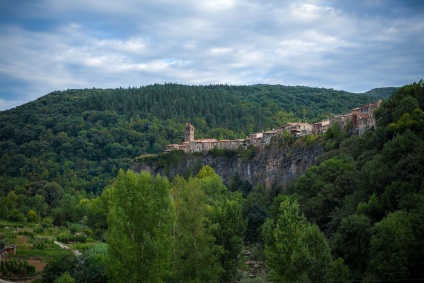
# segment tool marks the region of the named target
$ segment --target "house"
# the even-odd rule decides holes
[[[256,133],[249,135],[248,140],[249,140],[249,144],[252,145],[257,146],[261,146],[263,143],[263,134],[262,132],[260,133]]]
[[[181,150],[186,153],[208,151],[216,147],[220,149],[224,149],[235,150],[241,147],[245,148],[250,145],[261,147],[265,145],[270,144],[272,137],[276,136],[284,132],[288,132],[291,136],[300,137],[312,134],[316,134],[325,133],[331,125],[337,124],[341,130],[346,130],[352,126],[353,132],[358,134],[363,135],[367,129],[373,129],[376,125],[376,121],[373,112],[380,107],[382,100],[376,102],[367,104],[357,108],[352,109],[350,113],[335,116],[329,120],[318,122],[312,125],[307,123],[297,122],[288,123],[275,130],[250,134],[246,139],[226,140],[207,139],[199,140],[195,140],[195,127],[187,122],[185,127],[184,142],[180,144],[171,144],[166,146],[165,152],[169,152],[175,150]]]
[[[16,250],[18,246],[17,244],[12,244],[6,245],[4,242],[0,241],[0,254],[1,256],[5,256],[6,254],[13,255],[16,253]]]
[[[318,134],[327,132],[328,129],[330,125],[330,121],[329,120],[325,120],[325,121],[318,122],[313,124],[312,127],[312,134]]]
[[[178,144],[170,144],[166,146],[165,151],[165,152],[169,152],[174,150],[178,150],[180,149],[180,145]]]
[[[374,129],[376,125],[376,119],[375,121],[374,111],[380,107],[382,100],[375,101],[377,102],[367,104],[357,108],[352,109],[352,124],[356,131],[359,135],[363,135],[367,129]]]
[[[263,133],[263,139],[265,144],[270,144],[271,140],[272,137],[277,136],[277,131],[275,130],[271,130],[273,131],[267,131]]]
[[[307,123],[296,122],[292,122],[284,125],[280,128],[280,131],[283,132],[287,131],[289,132],[291,136],[301,137],[302,136],[308,135],[312,133],[313,127],[311,124]]]
[[[16,252],[16,250],[18,246],[17,244],[8,244],[10,245],[6,245],[4,248],[4,250],[7,254],[11,255],[14,255]]]
[[[337,124],[341,130],[345,130],[349,127],[352,120],[352,113],[346,113],[348,114],[338,115],[337,115],[330,119],[330,124],[331,126],[335,124]]]

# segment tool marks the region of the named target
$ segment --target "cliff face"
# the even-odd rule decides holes
[[[307,168],[315,164],[316,157],[324,150],[321,142],[314,142],[308,145],[304,142],[300,140],[291,145],[284,143],[280,137],[274,140],[270,145],[264,148],[255,148],[246,153],[223,153],[219,154],[215,153],[191,154],[180,154],[175,158],[170,159],[166,157],[163,159],[159,158],[146,160],[142,158],[133,164],[132,169],[137,172],[142,171],[148,171],[154,175],[158,174],[172,178],[177,175],[188,176],[197,174],[201,167],[205,165],[211,166],[218,175],[223,179],[226,184],[230,183],[232,177],[237,173],[243,181],[249,181],[253,187],[262,184],[266,188],[270,188],[275,185],[279,185],[286,189],[287,182],[306,172]]]

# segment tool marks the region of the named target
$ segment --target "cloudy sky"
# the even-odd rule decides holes
[[[155,83],[173,82],[193,85],[223,83],[238,85],[247,85],[261,83],[323,87],[362,93],[375,87],[404,85],[424,78],[424,1],[418,0],[230,0],[0,0],[0,111],[35,99],[52,91],[74,88],[109,88],[147,85]]]

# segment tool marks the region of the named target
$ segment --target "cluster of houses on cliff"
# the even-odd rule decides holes
[[[190,123],[186,123],[184,139],[184,142],[180,144],[169,144],[164,151],[169,152],[175,150],[181,150],[187,153],[192,152],[197,152],[208,151],[214,148],[234,150],[241,147],[245,148],[251,145],[259,147],[270,143],[272,137],[288,132],[291,136],[300,137],[313,134],[325,133],[332,125],[337,124],[340,129],[345,131],[350,130],[354,134],[363,135],[366,130],[375,128],[376,122],[373,112],[379,107],[382,101],[378,100],[377,102],[367,104],[363,106],[355,108],[349,113],[335,116],[330,119],[312,124],[299,122],[288,123],[275,130],[251,134],[244,139],[228,140],[205,139],[195,140],[194,136],[195,128]]]

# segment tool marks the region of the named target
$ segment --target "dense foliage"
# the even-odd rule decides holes
[[[374,131],[369,131],[363,137],[349,136],[342,133],[331,137],[328,144],[331,149],[320,157],[320,164],[309,169],[306,174],[298,178],[293,186],[293,190],[300,204],[301,211],[305,214],[308,220],[317,224],[330,240],[333,254],[338,257],[342,257],[351,270],[352,279],[370,281],[423,280],[424,236],[424,149],[424,84],[420,82],[402,87],[377,110],[378,128]]]
[[[0,113],[0,189],[4,195],[19,187],[24,187],[31,196],[41,194],[46,200],[51,197],[48,192],[50,187],[58,185],[62,188],[99,192],[114,178],[119,170],[128,168],[133,158],[145,153],[160,153],[168,143],[182,142],[185,122],[189,121],[196,126],[196,136],[201,137],[230,138],[243,137],[254,132],[279,126],[290,120],[302,119],[311,121],[326,118],[332,114],[346,112],[351,108],[387,96],[394,91],[391,87],[364,94],[355,94],[327,89],[270,85],[238,86],[219,85],[201,86],[188,86],[173,84],[167,84],[124,89],[87,89],[56,91],[27,104]],[[28,210],[18,208],[25,215]]]
[[[181,142],[186,121],[196,124],[198,136],[238,138],[255,131],[269,129],[296,118],[312,122],[380,98],[395,90],[382,89],[359,95],[327,89],[258,85],[255,86],[184,86],[172,84],[100,91],[99,89],[58,91],[33,102],[0,114],[0,217],[20,223],[27,221],[40,228],[66,225],[77,232],[83,243],[89,237],[107,241],[109,251],[83,253],[82,260],[70,254],[51,259],[43,274],[43,282],[118,282],[122,276],[134,281],[233,282],[241,279],[239,262],[243,245],[256,245],[258,260],[265,260],[271,281],[370,281],[424,280],[424,84],[421,82],[401,87],[376,112],[378,126],[360,137],[332,128],[322,137],[327,152],[318,157],[317,165],[310,168],[290,186],[283,196],[278,184],[270,190],[261,186],[253,187],[235,174],[228,189],[210,167],[203,167],[196,176],[175,177],[173,180],[125,171],[137,155],[160,152],[168,142]],[[165,167],[182,153],[151,160]],[[65,241],[76,238],[77,233],[57,237]],[[227,155],[229,152],[213,151],[215,155]]]
[[[229,192],[218,175],[213,172],[212,168],[206,166],[201,169],[197,177],[193,177],[188,180],[178,177],[170,184],[167,179],[159,176],[154,178],[148,173],[119,172],[115,185],[106,193],[109,202],[107,243],[109,244],[108,255],[108,274],[111,282],[127,281],[136,282],[161,282],[167,280],[179,282],[233,282],[236,277],[239,262],[238,258],[241,251],[245,224],[242,214],[242,199],[239,193]]]

